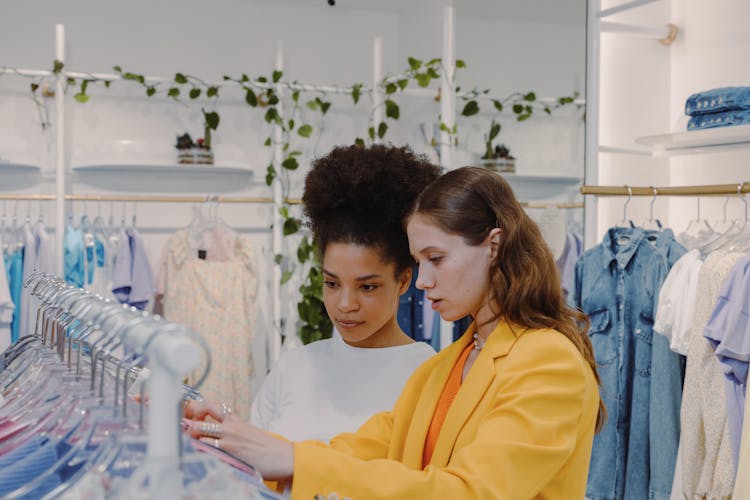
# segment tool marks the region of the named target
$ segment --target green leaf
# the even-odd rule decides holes
[[[398,89],[399,87],[394,83],[387,83],[385,87],[385,93],[389,95],[395,93]]]
[[[543,109],[545,110],[543,111],[549,115],[551,114],[551,109],[548,107],[546,105]]]
[[[309,138],[313,132],[313,128],[310,124],[306,124],[301,126],[298,130],[298,134],[303,137]]]
[[[118,73],[120,73],[122,72],[122,68],[118,65],[114,65],[116,66],[113,66],[113,70]]]
[[[306,105],[310,110],[317,111],[320,109],[320,105],[318,101],[319,100],[311,100],[306,103]]]
[[[289,151],[290,145],[288,142],[283,144],[283,149],[282,147],[283,152]]]
[[[357,104],[359,100],[361,94],[362,84],[357,83],[352,86],[352,91],[351,93],[354,104]]]
[[[206,91],[207,98],[208,97],[214,97],[218,96],[218,91],[219,91],[218,87],[214,86],[209,86]]]
[[[199,97],[201,93],[201,89],[196,87],[194,87],[190,90],[189,95],[191,99],[195,99]]]
[[[441,58],[434,58],[425,63],[425,66],[432,66],[441,62]]]
[[[382,139],[385,135],[387,131],[388,127],[386,123],[385,122],[381,122],[378,127],[378,137]]]
[[[303,152],[296,150],[289,152],[288,156],[292,157],[301,156]]]
[[[136,79],[142,84],[145,84],[145,79],[143,75],[137,75]]]
[[[496,122],[492,121],[490,131],[489,137],[489,141],[491,141],[497,137],[501,130],[501,124],[500,124]]]
[[[255,93],[251,88],[247,88],[246,90],[246,94],[245,99],[246,103],[252,107],[256,107],[258,103],[256,94]]]
[[[466,62],[460,59],[457,59],[455,63],[456,64],[456,68],[466,68]]]
[[[297,90],[292,93],[292,98],[295,103],[297,103],[300,95],[300,91]]]
[[[224,81],[228,81],[232,79],[231,77],[227,75],[223,75],[223,79]]]
[[[265,178],[266,184],[267,186],[271,186],[276,176],[276,171],[273,165],[274,164],[269,164],[267,168],[267,172]]]
[[[321,101],[320,104],[320,108],[323,115],[325,115],[330,107],[332,103],[328,102]]]
[[[503,110],[503,103],[498,100],[493,100],[494,107],[495,107],[498,112],[502,112]]]
[[[261,83],[267,83],[267,78],[263,76],[261,76],[257,78],[257,81]]]
[[[440,130],[446,132],[450,133],[450,129],[449,128],[445,123],[441,121],[440,124]]]
[[[78,102],[80,103],[84,103],[88,102],[89,98],[90,97],[86,94],[82,93],[78,93],[74,95],[74,99]]]
[[[264,144],[266,147],[270,147],[272,143],[272,141],[270,137],[269,137],[265,140]]]
[[[150,86],[146,88],[146,92],[147,96],[151,97],[152,96],[156,93],[156,88],[152,86]]]
[[[399,119],[400,113],[399,107],[393,100],[387,99],[385,102],[385,112],[386,116],[395,120]]]
[[[36,92],[37,89],[38,91],[39,86],[40,85],[36,83],[32,83],[30,84],[31,92]]]
[[[523,96],[523,99],[530,102],[534,102],[536,100],[536,96],[534,92],[529,92]]]
[[[419,86],[424,88],[429,86],[431,79],[431,78],[428,74],[424,73],[423,74],[419,74],[415,75],[415,77]]]
[[[88,84],[88,80],[82,80],[81,84],[80,91],[81,94],[85,94]]]
[[[409,56],[408,61],[409,65],[412,70],[415,71],[419,70],[422,65],[422,61]]]
[[[274,257],[274,261],[277,265],[281,263],[283,258],[284,257],[280,254],[276,254]]]
[[[75,78],[68,77],[66,80],[67,84],[70,85],[75,85],[76,83],[76,82]]]
[[[104,80],[103,82],[106,88],[109,88],[111,83],[111,81],[109,80]]]
[[[207,127],[213,130],[216,130],[219,124],[220,118],[217,112],[205,112],[205,110],[202,110],[204,114],[205,124]]]
[[[476,115],[479,111],[479,106],[476,100],[472,100],[467,102],[462,111],[462,116],[471,116]]]
[[[274,70],[272,74],[272,79],[273,83],[277,83],[281,78],[283,74],[283,72],[278,70]]]
[[[64,66],[64,64],[62,61],[55,59],[53,63],[53,73],[57,74],[61,72]]]
[[[269,95],[268,104],[272,106],[274,106],[279,103],[279,99],[278,96],[274,93],[273,93]]]
[[[527,119],[531,116],[531,114],[525,113],[523,114],[519,114],[517,117],[517,121],[522,122],[520,121],[524,121]]]
[[[408,79],[401,79],[396,82],[397,84],[400,88],[402,90],[406,88],[408,84]]]
[[[181,73],[176,73],[174,79],[174,81],[178,84],[186,84],[188,80],[187,79],[185,75]]]
[[[294,130],[295,125],[295,121],[292,119],[291,118],[288,122],[288,127],[290,131]]]
[[[514,113],[518,114],[522,113],[524,109],[523,105],[519,104],[514,104],[512,108],[512,109]]]
[[[248,75],[244,73],[241,76],[241,82],[245,83],[246,82],[250,81],[250,79]]]
[[[277,108],[269,108],[266,112],[264,117],[266,122],[269,123],[276,122],[280,121],[278,113],[276,109]]]
[[[372,126],[368,128],[368,134],[370,138],[370,139],[374,141],[375,137],[375,130]]]
[[[354,142],[355,146],[361,147],[365,147],[365,142],[362,138],[358,137],[356,137]]]
[[[278,213],[285,219],[289,217],[289,211],[287,206],[283,206],[279,208]]]
[[[427,73],[429,76],[435,79],[439,78],[440,75],[439,74],[436,69],[435,69],[431,67],[429,69],[428,67]]]
[[[299,221],[294,218],[289,218],[284,221],[283,230],[283,235],[288,236],[296,233],[299,229]]]
[[[281,278],[280,283],[282,285],[288,282],[291,277],[292,277],[293,273],[290,271],[284,271]]]
[[[292,157],[287,157],[282,163],[282,167],[288,170],[296,170],[299,166],[299,164],[296,158]]]
[[[176,98],[179,96],[180,92],[179,88],[173,87],[171,88],[170,88],[168,92],[168,96],[175,98]]]

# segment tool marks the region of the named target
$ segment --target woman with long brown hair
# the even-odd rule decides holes
[[[597,376],[585,318],[565,304],[552,254],[504,180],[481,168],[466,167],[445,174],[422,191],[407,222],[410,251],[419,265],[418,283],[444,320],[454,320],[469,314],[475,319],[465,335],[415,370],[392,410],[375,415],[355,433],[338,435],[328,445],[310,441],[290,443],[269,435],[229,415],[221,423],[221,447],[255,465],[266,478],[292,482],[291,497],[305,499],[336,492],[341,497],[405,499],[459,498],[525,499],[534,498],[583,498],[594,432],[606,416],[598,394]],[[216,404],[190,403],[185,415],[197,420],[224,418]],[[200,438],[202,422],[192,422],[189,433]]]

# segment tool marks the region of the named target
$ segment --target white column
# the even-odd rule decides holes
[[[441,120],[451,131],[455,124],[455,87],[454,83],[455,67],[455,12],[452,5],[445,5],[444,10],[443,43],[442,60],[444,74],[441,80]],[[446,131],[441,130],[440,139],[440,156],[441,164],[446,171],[454,168],[454,149],[453,136]],[[453,342],[453,324],[441,319],[440,330],[440,344],[443,349]]]
[[[55,84],[55,127],[56,158],[55,162],[56,176],[56,210],[55,221],[56,237],[55,256],[56,274],[64,277],[64,241],[65,219],[65,200],[66,186],[65,175],[66,171],[65,150],[64,84],[65,80],[64,74],[58,74]],[[55,59],[65,63],[65,32],[64,25],[58,23],[55,28]]]
[[[598,184],[599,138],[599,93],[600,71],[600,21],[598,15],[601,5],[601,0],[588,0],[586,40],[587,45],[586,68],[586,112],[584,161],[585,165],[584,184]],[[584,248],[590,248],[597,244],[597,238],[598,199],[593,196],[584,196]]]
[[[282,298],[280,281],[282,275],[280,266],[274,263],[272,278],[272,319],[273,325],[268,348],[271,365],[276,362],[280,353],[283,334],[281,322],[281,302]],[[283,196],[281,184],[278,179],[273,183],[272,250],[274,257],[282,253],[282,240],[283,236],[282,229],[283,221],[279,212],[283,202]],[[275,124],[273,132],[273,159],[277,177],[282,176],[283,148],[283,131],[281,125]],[[284,64],[283,44],[279,41],[277,45],[276,62],[275,67],[276,71],[283,71]],[[275,86],[280,101],[277,105],[277,110],[280,117],[284,116],[281,86]]]
[[[376,36],[373,42],[373,61],[372,104],[373,104],[371,125],[375,131],[374,143],[380,143],[382,142],[377,133],[379,124],[384,120],[384,108],[383,104],[384,100],[383,94],[379,86],[383,73],[382,50],[382,37]]]

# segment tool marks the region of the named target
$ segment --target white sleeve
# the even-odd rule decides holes
[[[272,423],[276,417],[278,412],[279,397],[282,389],[283,373],[285,364],[279,360],[275,367],[269,372],[254,399],[251,406],[250,419],[250,423],[259,428],[265,430],[269,430]]]
[[[656,332],[666,337],[671,339],[675,318],[675,313],[679,308],[682,294],[678,292],[680,284],[685,273],[682,270],[682,266],[678,266],[676,262],[663,283],[659,293],[656,312],[653,329]]]

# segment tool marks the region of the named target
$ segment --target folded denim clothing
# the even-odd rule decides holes
[[[712,113],[724,111],[750,109],[750,87],[723,87],[700,92],[693,94],[686,99],[685,110],[686,115],[693,116],[708,113]]]
[[[750,110],[737,110],[735,111],[728,111],[698,115],[691,117],[687,125],[687,131],[694,130],[720,127],[741,125],[750,124]]]

